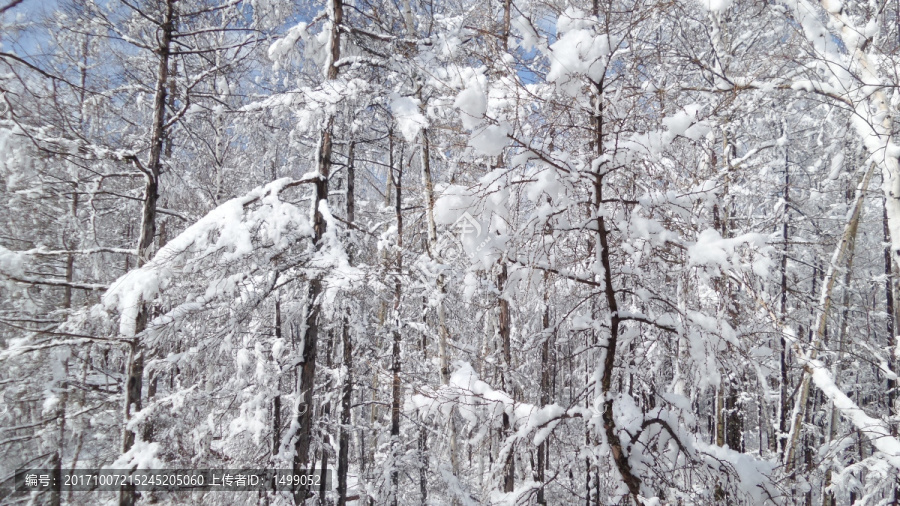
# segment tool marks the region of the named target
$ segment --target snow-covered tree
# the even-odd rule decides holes
[[[271,468],[309,470],[334,478],[332,490],[306,486],[244,494],[118,491],[118,503],[417,504],[895,504],[900,496],[900,440],[897,435],[897,360],[900,155],[896,135],[900,3],[893,2],[574,0],[459,2],[332,0],[321,2],[155,0],[98,2],[70,0],[40,10],[18,1],[0,5],[0,194],[5,212],[0,217],[0,449],[5,477],[22,467]],[[113,492],[76,492],[56,487],[36,502],[117,500]]]

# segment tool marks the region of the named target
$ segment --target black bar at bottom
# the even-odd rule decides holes
[[[61,490],[86,491],[117,491],[123,486],[133,485],[136,491],[257,491],[264,490],[287,491],[304,488],[313,491],[321,490],[324,481],[325,491],[332,491],[332,474],[330,469],[323,478],[321,469],[302,470],[297,472],[289,469],[87,469],[63,470],[58,478],[54,474],[54,469],[18,469],[15,476],[15,490],[19,492],[46,491],[53,489],[57,479],[61,480]]]

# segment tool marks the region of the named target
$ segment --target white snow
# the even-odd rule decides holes
[[[866,436],[877,449],[884,454],[885,458],[896,470],[900,471],[900,440],[891,435],[891,431],[883,421],[870,417],[838,387],[834,383],[832,376],[826,367],[818,360],[811,360],[802,356],[798,356],[801,365],[808,367],[812,370],[812,380],[816,385],[834,405],[862,434]]]
[[[132,468],[141,469],[165,469],[165,464],[155,456],[160,448],[160,443],[156,442],[148,442],[138,439],[128,451],[122,454],[112,463],[105,468],[110,469],[128,469]]]
[[[152,260],[139,269],[134,269],[116,280],[102,298],[102,305],[107,310],[116,309],[120,314],[120,334],[126,337],[134,336],[136,318],[142,303],[152,301],[176,276],[191,273],[197,263],[220,254],[222,261],[232,261],[254,253],[253,240],[272,241],[283,248],[290,244],[289,237],[312,236],[312,230],[305,212],[294,206],[279,201],[276,194],[293,179],[282,178],[222,204],[182,232],[157,253]],[[205,297],[212,298],[229,292],[235,279],[241,279],[242,274],[211,282],[206,290]],[[260,205],[245,209],[244,205],[259,199]]]
[[[292,50],[299,40],[304,36],[308,36],[307,29],[307,23],[301,22],[288,30],[284,37],[275,41],[268,49],[268,55],[269,59],[276,61]]]
[[[593,81],[599,81],[605,72],[612,45],[609,36],[604,33],[599,33],[601,26],[596,20],[584,12],[571,7],[557,20],[557,29],[561,35],[550,47],[550,69],[547,75],[547,81],[556,83],[560,85],[565,84],[577,74],[584,74]]]
[[[454,102],[454,106],[460,110],[460,118],[465,129],[473,129],[480,125],[487,110],[487,98],[482,90],[475,88],[467,88],[458,94]]]
[[[729,9],[733,5],[733,0],[698,0],[701,6],[712,12],[723,12]]]
[[[521,16],[511,19],[511,27],[520,33],[522,40],[519,44],[524,50],[529,51],[535,48],[540,43],[541,39],[532,27],[528,19]]]
[[[12,251],[0,246],[0,276],[9,276],[20,277],[24,276],[25,256],[21,253]]]
[[[391,102],[390,106],[395,120],[405,140],[411,143],[415,141],[421,129],[427,127],[427,121],[420,111],[420,100],[410,97],[404,97],[396,96]]]
[[[688,246],[688,258],[690,266],[701,266],[711,268],[713,272],[717,272],[732,269],[739,270],[747,266],[757,275],[766,277],[772,264],[765,254],[767,239],[763,234],[749,233],[732,238],[723,238],[719,232],[714,229],[706,229],[699,234],[696,242]],[[739,252],[741,246],[748,246],[760,256],[751,264],[745,265]]]
[[[687,106],[681,111],[672,116],[667,117],[662,120],[663,125],[667,128],[668,132],[663,138],[663,143],[669,143],[677,136],[683,136],[696,141],[702,139],[711,129],[707,123],[698,120],[698,113],[701,107],[697,104],[692,104]]]
[[[479,153],[488,156],[499,156],[510,140],[508,136],[512,131],[511,127],[506,121],[498,125],[489,125],[473,132],[468,144]]]

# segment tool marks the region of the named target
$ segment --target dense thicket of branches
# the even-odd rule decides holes
[[[900,304],[900,1],[567,0],[432,1],[328,0],[320,4],[271,0],[61,0],[50,6],[28,0],[0,5],[0,480],[3,503],[332,504],[900,504],[897,375]],[[240,494],[210,493],[80,492],[60,488],[41,494],[12,493],[14,470],[22,468],[314,468],[333,475],[335,488]]]

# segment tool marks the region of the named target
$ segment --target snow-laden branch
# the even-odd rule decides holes
[[[832,300],[832,291],[839,271],[844,265],[846,258],[852,254],[862,211],[864,200],[875,165],[871,163],[865,172],[862,180],[857,189],[854,204],[848,212],[844,229],[841,239],[834,251],[822,287],[815,327],[816,336],[812,343],[808,354],[799,354],[807,361],[815,361],[824,338],[828,315]],[[795,454],[799,440],[800,427],[807,405],[809,393],[811,370],[807,369],[804,373],[792,420],[789,439],[789,446],[785,456],[785,461],[788,471],[793,468]],[[799,346],[798,342],[794,339],[794,346]]]
[[[39,278],[27,276],[14,276],[5,274],[0,271],[0,278],[4,277],[17,283],[32,285],[38,285],[73,288],[92,291],[95,290],[106,290],[109,286],[102,284],[70,282],[62,280],[58,280],[43,278]]]
[[[794,409],[789,439],[789,449],[785,457],[788,470],[791,466],[808,398],[810,382],[814,383],[834,404],[835,408],[843,415],[858,429],[867,436],[875,447],[887,456],[888,463],[900,470],[900,440],[893,436],[888,426],[882,421],[869,416],[836,386],[830,371],[816,358],[824,336],[825,325],[835,279],[842,265],[855,236],[867,188],[875,165],[871,163],[865,173],[862,181],[858,186],[854,206],[849,210],[841,240],[835,248],[823,286],[819,301],[820,309],[816,322],[816,337],[807,351],[803,345],[749,283],[737,276],[732,277],[753,294],[756,300],[767,312],[774,326],[786,336],[792,343],[791,347],[804,369],[798,399]]]
[[[462,417],[474,427],[479,427],[481,420],[479,410],[487,409],[490,418],[499,418],[504,412],[509,416],[511,425],[517,430],[506,443],[510,444],[534,432],[533,443],[537,445],[544,441],[559,422],[565,419],[591,417],[595,414],[587,408],[575,406],[568,409],[556,404],[542,406],[516,401],[507,393],[493,388],[487,383],[480,379],[470,363],[458,360],[447,386],[443,386],[436,391],[413,395],[406,406],[408,411],[418,411],[423,417],[443,412],[449,413],[449,409],[452,405]]]
[[[65,250],[49,250],[44,247],[40,247],[20,252],[25,255],[52,256],[79,255],[87,255],[103,253],[110,253],[121,254],[136,255],[136,251],[134,249],[122,248],[102,247],[85,249]]]
[[[869,23],[864,30],[856,27],[837,1],[821,0],[819,10],[808,0],[784,0],[783,4],[787,6],[813,48],[822,65],[827,68],[830,85],[827,89],[833,94],[838,93],[853,109],[851,123],[865,146],[871,154],[871,158],[882,170],[887,216],[893,255],[900,255],[900,158],[900,147],[894,142],[890,104],[883,89],[892,86],[878,75],[876,63],[882,56],[870,52],[874,51],[869,43],[878,33],[878,23]],[[847,50],[847,57],[838,51],[838,45],[832,42],[832,34],[834,30]],[[797,89],[819,90],[813,82],[797,81]],[[827,27],[822,21],[822,17],[828,20]]]
[[[892,435],[889,427],[881,420],[869,416],[834,383],[831,372],[821,361],[815,360],[802,356],[798,356],[798,361],[804,366],[806,373],[810,375],[814,383],[844,416],[871,441],[872,445],[885,455],[888,462],[896,469],[900,469],[900,441]]]
[[[255,254],[254,242],[267,244],[263,250],[269,259],[293,245],[300,238],[313,236],[307,212],[279,199],[279,193],[290,187],[314,181],[306,178],[298,180],[282,178],[224,203],[206,215],[172,240],[156,254],[152,260],[140,268],[132,270],[115,281],[102,299],[102,308],[108,311],[114,309],[120,313],[120,333],[128,338],[134,335],[136,317],[142,303],[153,300],[172,282],[196,272],[206,270],[198,264],[206,259],[233,262]],[[210,299],[234,286],[234,281],[214,279],[205,291],[204,297]]]
[[[416,412],[422,417],[440,414],[448,417],[452,407],[466,420],[471,428],[478,431],[477,438],[491,427],[499,424],[501,416],[506,413],[515,432],[504,442],[496,461],[502,463],[505,452],[512,451],[513,446],[533,433],[531,441],[535,446],[541,445],[562,420],[580,418],[589,423],[591,419],[602,416],[596,410],[576,405],[568,409],[556,404],[542,406],[516,401],[506,392],[495,389],[479,378],[470,363],[457,361],[448,385],[435,390],[412,395],[405,406],[407,411]],[[636,462],[651,457],[639,457],[635,445],[639,444],[648,449],[654,447],[648,441],[663,431],[670,437],[673,445],[691,462],[699,463],[716,472],[726,469],[740,482],[740,490],[761,504],[780,495],[771,479],[774,464],[756,459],[751,455],[705,443],[684,431],[676,416],[665,408],[657,408],[643,414],[634,403],[620,398],[615,411],[617,423],[630,446]],[[492,494],[492,503],[504,503],[528,496],[537,484],[533,482],[524,482],[512,492]],[[495,422],[485,424],[485,417]]]
[[[825,396],[832,400],[836,409],[843,415],[859,430],[869,438],[875,448],[882,452],[893,467],[900,470],[900,440],[893,436],[887,424],[881,420],[868,416],[862,409],[837,387],[830,372],[821,361],[810,359],[808,353],[803,350],[802,345],[791,330],[784,325],[769,304],[759,295],[751,284],[738,277],[731,277],[750,293],[753,294],[756,301],[767,313],[774,327],[788,338],[794,342],[792,348],[799,363],[804,366],[804,374],[808,375]]]

